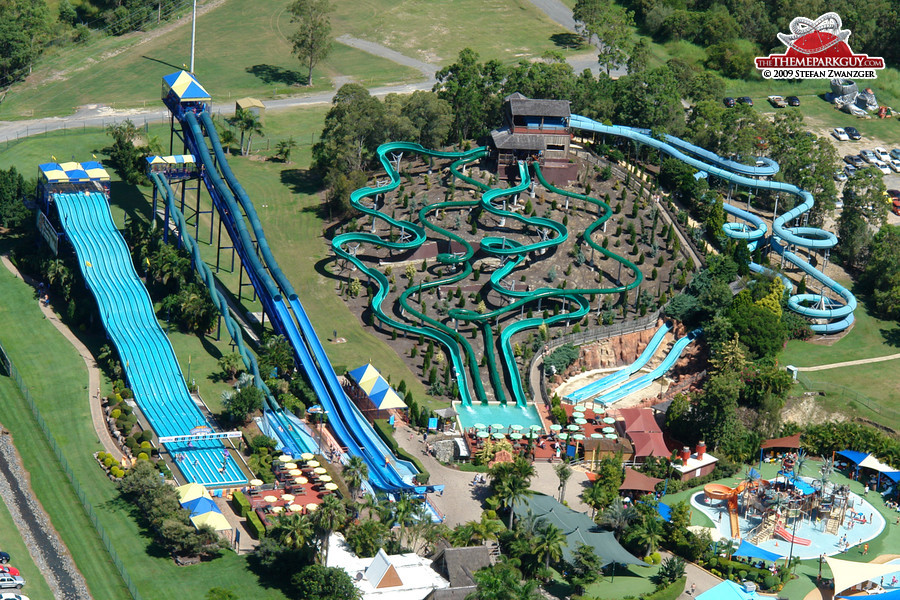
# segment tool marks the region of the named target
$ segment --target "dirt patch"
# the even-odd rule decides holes
[[[800,397],[792,397],[788,399],[782,413],[782,420],[786,423],[795,423],[802,426],[822,424],[828,422],[844,422],[848,420],[846,416],[825,410],[817,401],[818,395],[813,392],[809,392]]]

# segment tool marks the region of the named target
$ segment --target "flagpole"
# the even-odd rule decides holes
[[[191,43],[191,49],[190,72],[194,74],[195,56],[195,49],[196,27],[196,0],[193,0],[192,20]]]

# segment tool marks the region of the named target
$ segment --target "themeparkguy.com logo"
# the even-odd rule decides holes
[[[764,79],[831,79],[838,78],[861,79],[875,79],[877,70],[885,69],[884,58],[853,53],[847,41],[851,31],[842,29],[842,21],[837,13],[827,12],[814,21],[804,17],[797,17],[790,22],[790,34],[778,33],[777,37],[787,48],[785,54],[772,54],[754,59],[756,66]]]

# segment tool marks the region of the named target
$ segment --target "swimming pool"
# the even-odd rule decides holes
[[[850,552],[854,552],[859,544],[867,542],[879,535],[886,525],[884,517],[869,503],[858,495],[850,493],[853,510],[872,517],[871,522],[862,523],[856,522],[850,530],[847,526],[848,519],[840,527],[836,536],[825,532],[826,520],[804,519],[797,524],[795,536],[809,540],[810,544],[806,546],[795,543],[792,550],[792,555],[804,559],[818,558],[821,554],[836,555],[842,553],[837,544],[845,534],[850,545]],[[705,514],[711,519],[721,538],[731,538],[730,521],[725,500],[711,500],[707,503],[705,492],[701,491],[691,497],[691,505]],[[783,539],[774,538],[757,545],[766,550],[787,556],[791,553],[791,543]],[[748,519],[741,513],[738,520],[742,538],[750,539],[746,536],[761,523],[761,516],[754,516]],[[794,527],[789,525],[789,530],[794,534]]]
[[[513,404],[504,405],[497,403],[493,403],[485,405],[479,403],[464,407],[461,403],[455,403],[454,408],[458,414],[458,419],[463,430],[472,428],[477,422],[489,426],[500,423],[506,427],[516,424],[520,425],[526,430],[532,425],[539,425],[543,427],[541,419],[535,406],[531,404],[524,407],[520,407]]]

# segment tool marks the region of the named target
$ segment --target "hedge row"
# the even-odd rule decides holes
[[[393,429],[386,419],[376,419],[374,422],[376,430],[392,451],[401,458],[412,462],[420,472],[416,479],[421,483],[426,483],[429,479],[430,475],[424,467],[417,457],[409,454],[399,447],[393,436]]]
[[[265,527],[255,511],[251,511],[247,516],[248,529],[250,529],[250,533],[255,535],[257,539],[262,539],[266,533]]]
[[[246,518],[249,513],[253,512],[249,501],[243,492],[239,491],[233,492],[232,500],[238,510],[239,515],[243,518]]]

